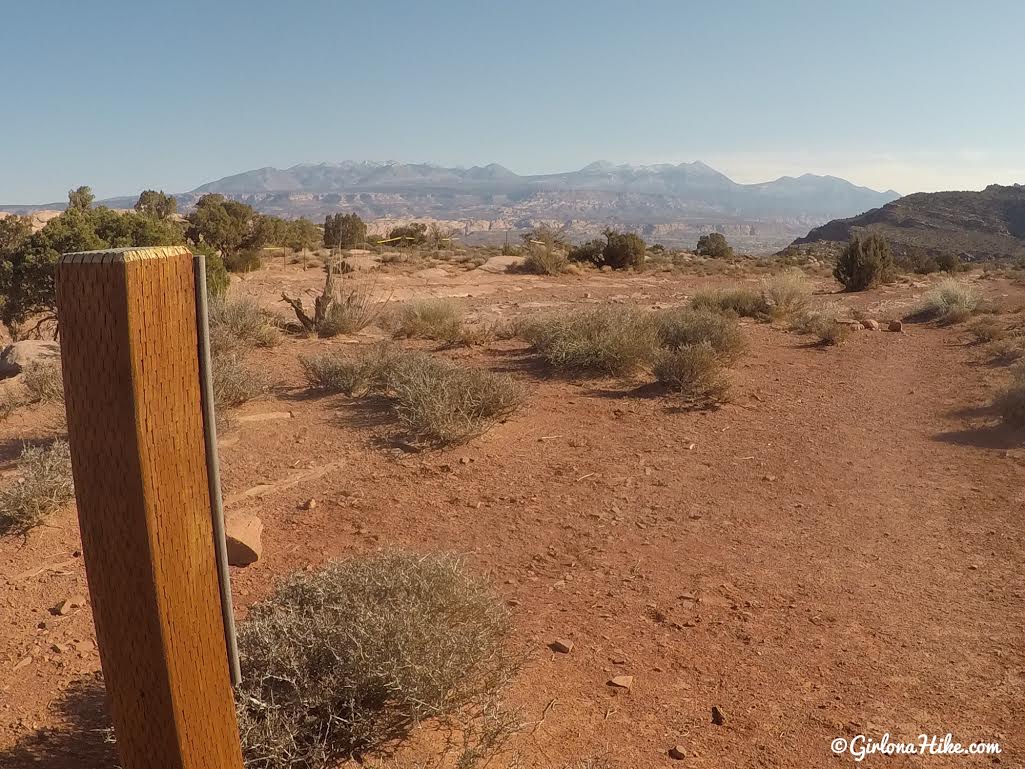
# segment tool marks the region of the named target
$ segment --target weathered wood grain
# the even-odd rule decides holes
[[[65,255],[57,269],[57,300],[69,434],[84,555],[101,658],[123,769],[241,769],[242,762],[220,613],[200,401],[194,279],[191,254],[180,246]]]

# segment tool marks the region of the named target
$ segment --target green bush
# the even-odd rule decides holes
[[[262,261],[259,250],[251,249],[228,254],[223,259],[224,266],[229,272],[238,273],[244,273],[254,271],[260,269],[262,265]]]
[[[622,233],[607,229],[606,234],[607,241],[602,252],[602,266],[608,266],[614,269],[639,268],[643,267],[646,254],[646,243],[641,237],[633,233]]]
[[[65,441],[58,440],[47,448],[24,446],[18,464],[18,478],[6,480],[4,488],[0,489],[0,534],[24,534],[43,523],[52,513],[73,499],[74,492],[69,444]]]
[[[676,350],[685,346],[708,344],[722,360],[731,362],[736,360],[743,352],[746,346],[744,337],[735,319],[729,315],[706,309],[696,309],[692,307],[678,307],[657,312],[654,317],[661,346],[670,350]]]
[[[399,352],[385,344],[375,346],[369,350],[360,350],[354,354],[339,352],[331,352],[313,356],[301,356],[300,361],[307,383],[311,388],[327,392],[340,392],[350,396],[361,396],[384,387],[389,370]]]
[[[720,355],[707,341],[696,344],[686,344],[677,348],[660,350],[656,357],[653,371],[658,381],[693,402],[705,404],[720,403],[727,398],[729,391],[729,383],[723,373]]]
[[[967,328],[976,343],[987,343],[1001,340],[1008,336],[1008,331],[1005,326],[992,316],[984,316],[975,319]]]
[[[428,719],[455,738],[454,766],[469,767],[486,763],[516,728],[515,720],[502,704],[504,688],[520,666],[520,655],[509,653],[511,622],[502,600],[453,557],[386,553],[357,556],[332,563],[316,573],[300,572],[285,580],[271,597],[253,606],[238,633],[243,680],[236,693],[239,726],[247,769],[326,769],[373,751],[389,749]]]
[[[520,332],[544,361],[558,369],[576,372],[586,372],[607,375],[627,375],[652,363],[659,341],[658,330],[651,315],[635,307],[608,305],[561,313],[524,323]]]
[[[891,280],[894,272],[894,263],[887,241],[880,235],[873,233],[865,237],[854,236],[838,257],[833,275],[843,286],[845,291],[861,291]]]
[[[730,247],[724,235],[716,232],[699,236],[695,251],[698,255],[717,258],[731,258],[734,253],[732,247]]]
[[[590,240],[582,244],[571,248],[568,255],[569,260],[573,262],[585,262],[600,266],[602,262],[603,254],[606,244],[606,240],[598,238]]]

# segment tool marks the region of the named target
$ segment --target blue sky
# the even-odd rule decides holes
[[[7,94],[0,109],[0,204],[62,200],[68,187],[89,183],[101,197],[135,193],[147,186],[181,192],[218,177],[258,167],[350,159],[391,159],[462,166],[498,162],[522,174],[568,170],[598,159],[634,163],[705,161],[740,182],[762,181],[785,174],[831,173],[871,187],[902,191],[980,188],[990,182],[1025,182],[1025,108],[1022,55],[1025,3],[1014,0],[964,2],[892,0],[666,2],[582,0],[538,2],[329,2],[325,0],[167,2],[0,0],[0,52]]]

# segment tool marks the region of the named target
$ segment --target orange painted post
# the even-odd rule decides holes
[[[118,749],[124,769],[242,769],[241,750],[230,683],[216,569],[201,406],[193,258],[184,246],[117,250],[64,255],[57,268],[57,302],[69,434],[84,555],[102,667],[112,710]]]

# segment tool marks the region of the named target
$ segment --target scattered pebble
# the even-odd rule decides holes
[[[725,722],[724,715],[720,709],[716,706],[712,706],[711,713],[712,723],[716,725],[723,725]]]
[[[574,645],[571,640],[563,639],[556,639],[550,643],[549,646],[553,651],[564,654],[569,654],[572,650]]]
[[[669,749],[668,753],[669,757],[675,760],[683,760],[687,755],[685,748],[681,745],[675,745]]]
[[[614,676],[607,684],[615,688],[620,688],[628,690],[632,688],[634,677],[627,675]]]

